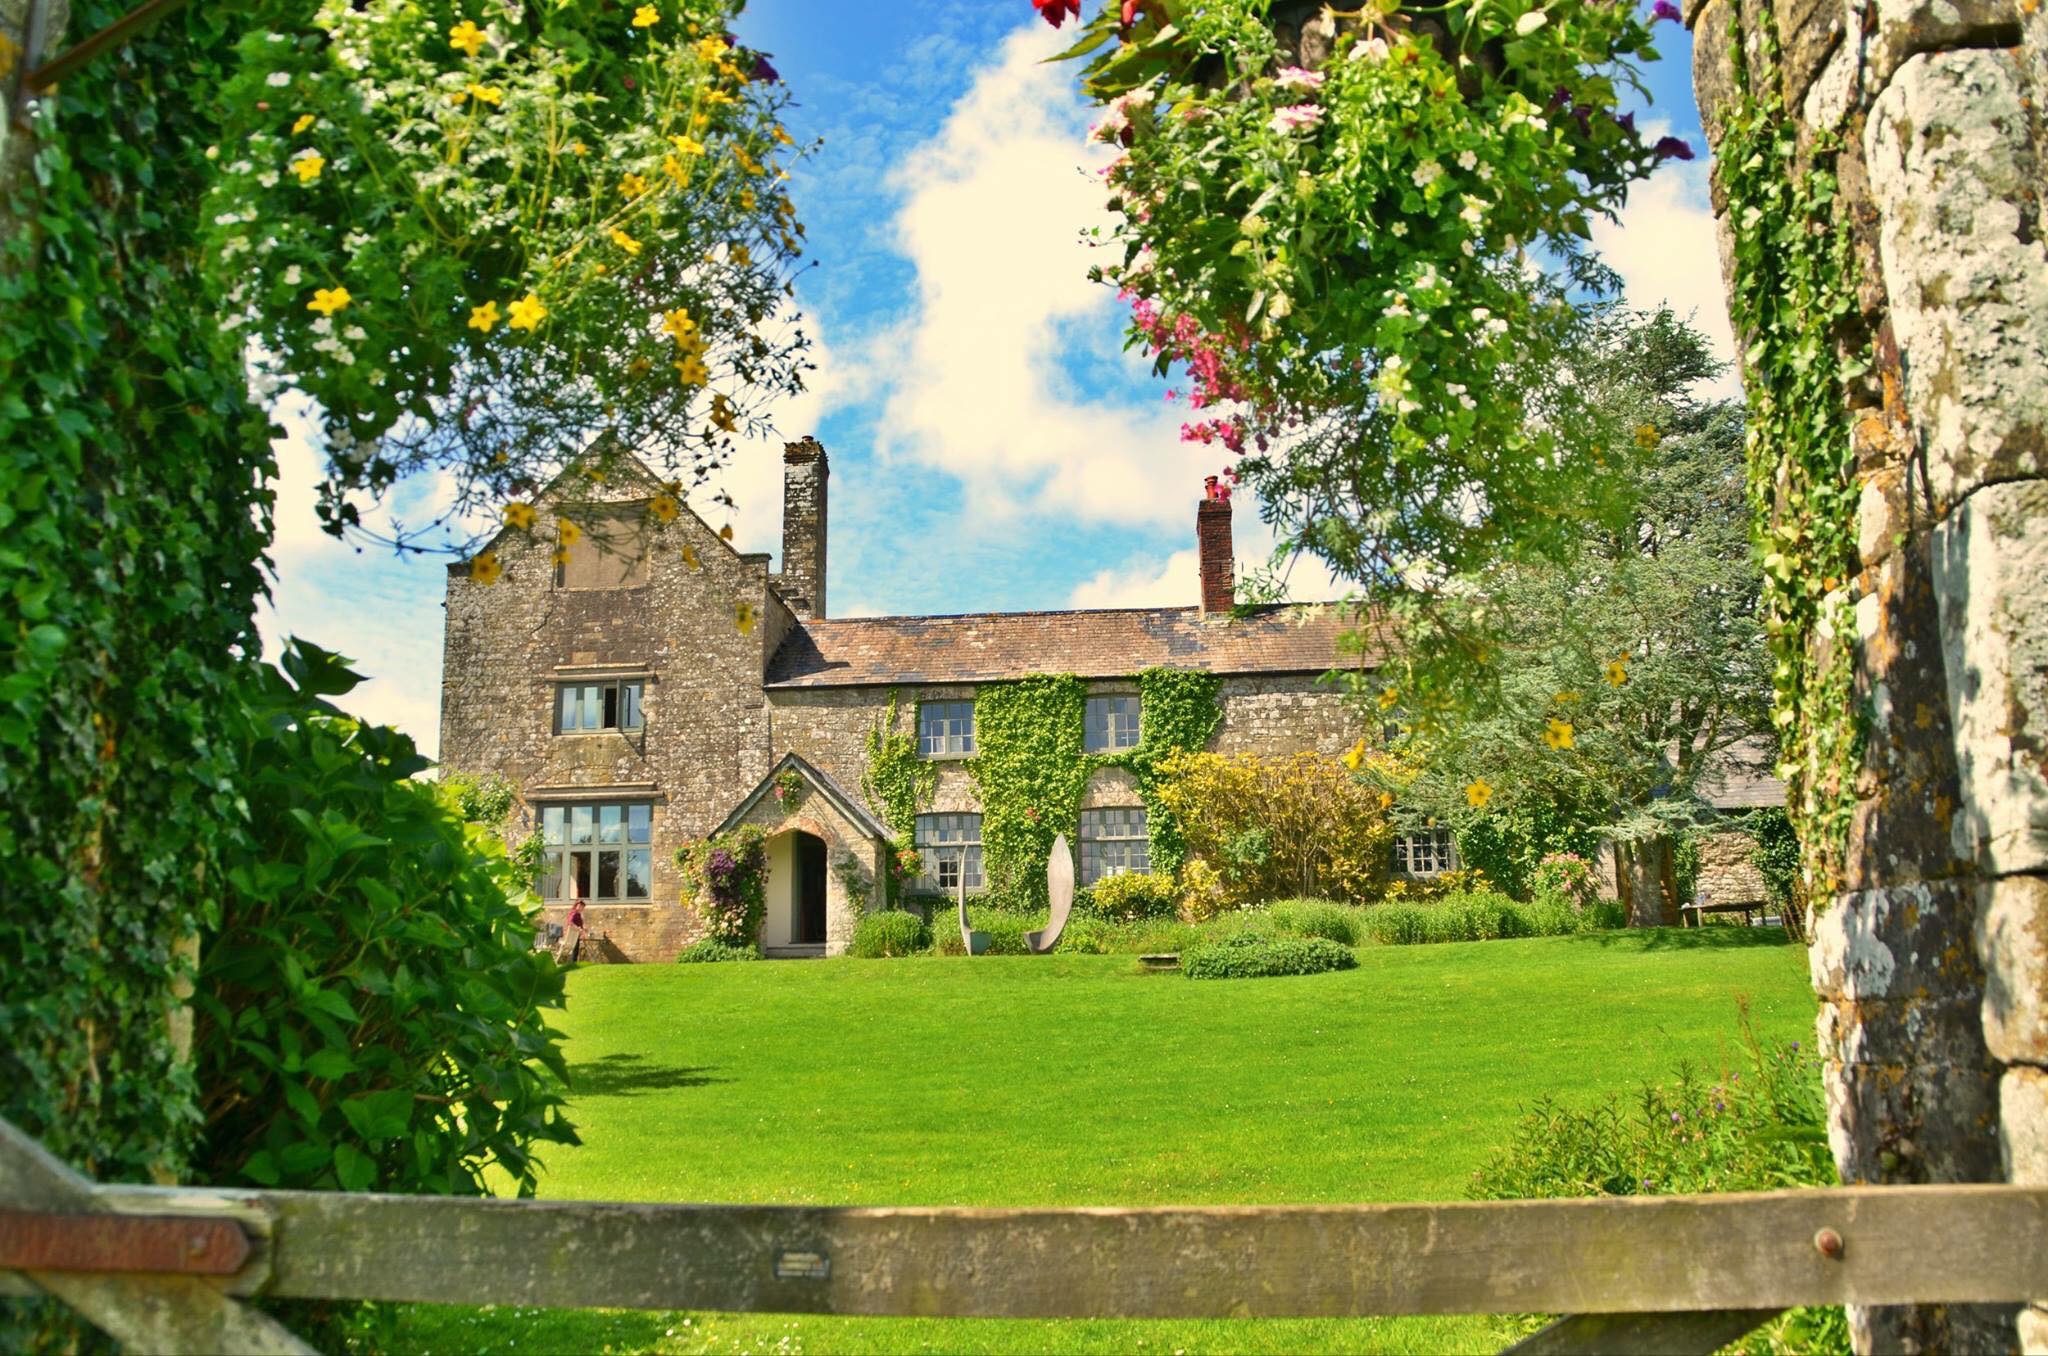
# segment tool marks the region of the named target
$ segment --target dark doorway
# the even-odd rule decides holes
[[[825,943],[826,939],[826,845],[822,840],[808,833],[799,832],[795,835],[796,913],[793,942],[800,945]]]

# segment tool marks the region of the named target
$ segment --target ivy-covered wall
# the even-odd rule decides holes
[[[1750,487],[1764,562],[1790,811],[1803,844],[1820,1034],[1838,1167],[1849,1182],[2048,1180],[2048,934],[2048,773],[2035,732],[2048,720],[2048,619],[2037,603],[2048,587],[2048,216],[2041,191],[2048,155],[2038,111],[2048,99],[2048,13],[2030,0],[1808,4],[1693,0],[1696,90],[1714,154],[1714,201],[1751,410]],[[1956,1306],[1851,1311],[1858,1349],[1995,1350],[2014,1343],[2010,1309]],[[2021,1346],[2048,1347],[2048,1308],[2020,1313]]]
[[[246,661],[259,647],[252,619],[268,525],[269,430],[244,391],[238,349],[198,295],[196,233],[214,129],[211,99],[228,55],[223,6],[189,5],[67,79],[25,140],[9,139],[7,164],[27,167],[0,184],[0,671],[0,975],[0,1111],[84,1171],[108,1181],[179,1173],[199,1128],[190,1073],[174,1055],[168,1019],[180,967],[178,944],[201,930],[221,893],[215,862],[244,819],[232,741]],[[131,7],[123,0],[81,0],[71,6],[70,35],[98,31]]]

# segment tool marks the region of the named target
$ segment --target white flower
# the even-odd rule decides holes
[[[1539,115],[1531,115],[1527,120],[1530,126],[1535,130],[1540,132],[1548,129],[1548,120]]]
[[[1387,308],[1385,314],[1389,316],[1407,317],[1412,313],[1406,303],[1407,299],[1405,294],[1397,293],[1395,299]],[[1394,358],[1389,358],[1389,365],[1394,364]],[[1398,354],[1393,356],[1398,359]]]
[[[1433,290],[1441,284],[1441,279],[1433,264],[1427,264],[1416,280],[1414,286],[1419,290]]]
[[[266,79],[266,84],[274,88],[281,88],[289,85],[291,80],[290,73],[285,71],[274,71]]]
[[[350,326],[343,333],[344,338],[352,342],[360,343],[367,339],[367,333],[359,326]]]
[[[279,181],[280,175],[275,170],[267,170],[257,176],[259,184],[266,189],[275,187]]]
[[[1404,238],[1408,233],[1408,227],[1406,221],[1395,221],[1389,228],[1392,234],[1398,238]]]
[[[1465,205],[1459,215],[1467,224],[1475,227],[1481,224],[1486,208],[1484,202],[1467,194],[1464,198]]]
[[[1450,393],[1454,395],[1463,395],[1468,389],[1464,384],[1458,383],[1448,383],[1445,389]]]
[[[231,314],[220,321],[219,328],[221,332],[227,333],[239,328],[243,321],[243,317],[238,314]]]
[[[1527,36],[1539,30],[1548,22],[1547,15],[1541,10],[1534,10],[1522,15],[1516,22],[1515,29],[1518,36]]]
[[[1469,172],[1475,169],[1477,162],[1477,155],[1469,149],[1460,153],[1457,158],[1457,162],[1460,168]]]
[[[1477,322],[1483,323],[1490,319],[1492,314],[1488,307],[1474,307],[1471,312],[1472,319]],[[1448,389],[1459,390],[1465,389],[1460,386],[1454,386]]]
[[[1310,91],[1320,88],[1326,79],[1322,73],[1296,66],[1283,69],[1275,78],[1275,86],[1282,89]]]
[[[1389,45],[1380,37],[1373,37],[1354,46],[1350,55],[1350,60],[1357,61],[1363,60],[1376,61],[1384,60],[1389,54]]]
[[[1323,120],[1324,110],[1317,104],[1299,104],[1280,108],[1275,111],[1269,124],[1272,131],[1283,134],[1291,131],[1314,130]]]
[[[312,323],[309,328],[316,334],[327,335],[332,335],[334,326],[331,316],[323,315]]]
[[[287,268],[282,276],[282,280],[286,286],[299,287],[303,276],[301,266],[294,264]]]
[[[1461,250],[1468,257],[1476,257],[1476,251],[1474,243],[1468,238],[1461,242]]]
[[[239,175],[251,173],[254,167],[251,162],[243,159],[230,165],[227,170],[228,174]]]
[[[1425,188],[1443,175],[1444,171],[1440,163],[1432,159],[1421,163],[1411,174],[1412,181],[1419,188]]]
[[[1490,164],[1481,163],[1476,170],[1477,177],[1483,182],[1490,182],[1493,176],[1493,170]]]
[[[352,253],[359,251],[369,243],[369,238],[365,233],[358,231],[352,231],[343,238],[343,248]]]

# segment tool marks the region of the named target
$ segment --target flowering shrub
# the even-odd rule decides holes
[[[1388,871],[1392,828],[1381,793],[1355,778],[1339,761],[1304,752],[1289,757],[1225,756],[1199,752],[1175,754],[1159,763],[1156,796],[1182,827],[1189,853],[1214,875],[1199,876],[1200,891],[1191,884],[1188,897],[1205,896],[1200,909],[1240,908],[1281,898],[1307,896],[1359,902],[1378,897]]]
[[[380,493],[409,468],[454,471],[457,491],[443,519],[525,498],[560,460],[594,443],[599,461],[634,451],[698,482],[718,466],[763,397],[800,388],[803,339],[786,321],[787,271],[802,247],[777,157],[794,142],[776,119],[788,96],[766,58],[735,46],[725,27],[741,0],[661,0],[632,9],[486,0],[322,0],[300,30],[246,32],[224,88],[218,176],[205,207],[210,279],[226,303],[222,327],[247,334],[264,384],[291,383],[320,402],[332,460],[319,511],[336,535],[361,522],[352,495]],[[399,534],[402,542],[425,538],[434,523]]]
[[[1079,892],[1075,901],[1075,911],[1083,915],[1114,922],[1133,922],[1143,919],[1175,917],[1178,912],[1179,898],[1173,877],[1140,872],[1126,872],[1107,877]]]
[[[1552,853],[1542,859],[1532,876],[1532,893],[1538,901],[1562,903],[1578,911],[1583,911],[1597,903],[1599,896],[1592,863],[1576,853]]]
[[[707,939],[730,946],[751,947],[755,942],[764,916],[767,868],[766,835],[760,828],[748,824],[726,834],[688,843],[677,850],[675,859],[683,874],[683,899],[697,909],[707,924]]]
[[[1111,0],[1067,55],[1091,58],[1082,83],[1107,110],[1096,134],[1126,150],[1105,172],[1121,261],[1098,269],[1132,304],[1131,341],[1189,374],[1187,438],[1246,455],[1237,467],[1293,538],[1351,579],[1425,590],[1495,560],[1565,551],[1587,519],[1616,520],[1628,478],[1613,473],[1643,451],[1568,373],[1584,332],[1584,299],[1612,290],[1614,277],[1587,251],[1593,225],[1662,159],[1692,155],[1682,141],[1647,142],[1618,107],[1625,87],[1641,88],[1635,64],[1655,59],[1650,26],[1679,12],[1666,0],[1645,16],[1626,3],[1562,0],[1409,9],[1379,0],[1340,16],[1328,8],[1296,29],[1269,19],[1269,0]]]

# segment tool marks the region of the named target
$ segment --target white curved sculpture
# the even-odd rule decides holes
[[[1047,954],[1056,947],[1070,914],[1074,891],[1073,862],[1067,842],[1063,833],[1054,840],[1047,869],[1050,912],[1046,929],[1026,933],[1024,939],[1032,953]]]

